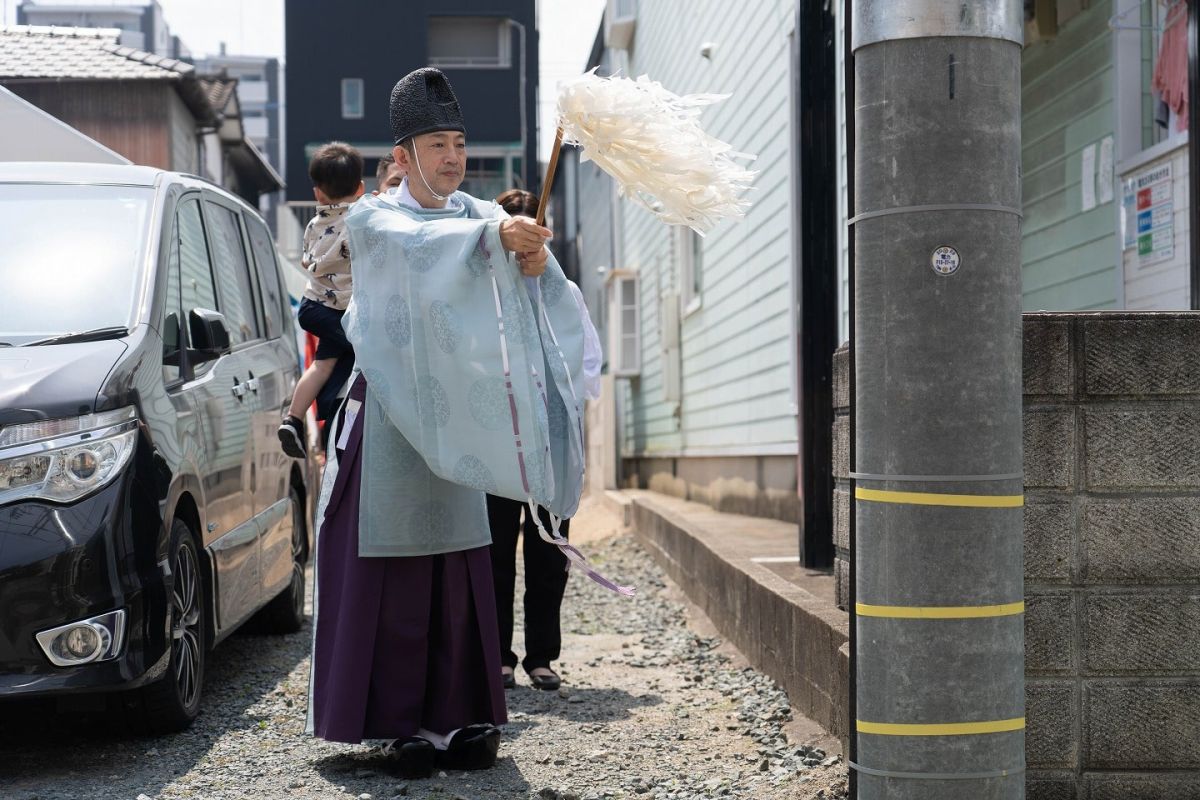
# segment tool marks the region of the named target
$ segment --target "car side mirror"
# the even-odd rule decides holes
[[[162,330],[163,348],[163,364],[168,366],[179,367],[181,363],[180,340],[181,328],[179,314],[174,311],[165,317]]]
[[[231,351],[230,339],[223,315],[216,311],[196,307],[189,312],[189,325],[192,347],[188,354],[195,357],[197,363],[214,360]]]

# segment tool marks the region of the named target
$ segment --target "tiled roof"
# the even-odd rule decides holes
[[[219,113],[224,111],[230,99],[234,94],[238,83],[237,79],[221,75],[198,76],[199,83],[214,111]]]
[[[166,58],[118,44],[119,29],[69,28],[37,26],[0,26],[0,80],[22,78],[123,80],[127,79],[176,80],[193,73],[195,67],[175,59]]]

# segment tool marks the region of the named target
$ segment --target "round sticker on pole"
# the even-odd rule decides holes
[[[953,274],[958,271],[961,261],[959,254],[954,248],[947,246],[939,246],[933,253],[931,259],[932,268],[938,274],[944,276],[948,276]]]

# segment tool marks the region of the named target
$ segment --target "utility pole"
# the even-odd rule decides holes
[[[1020,222],[1020,63],[1024,13],[1021,0],[854,0],[852,23],[855,107],[854,207],[855,377],[855,649],[857,797],[862,800],[1020,800],[1024,795],[1023,528]]]

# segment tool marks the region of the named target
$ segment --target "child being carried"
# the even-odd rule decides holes
[[[353,146],[340,142],[332,142],[318,148],[308,166],[318,204],[316,213],[305,229],[302,266],[311,274],[297,315],[301,328],[319,338],[314,361],[305,371],[297,385],[289,410],[277,432],[284,452],[291,457],[304,458],[306,453],[303,416],[316,399],[341,360],[346,360],[346,366],[353,362],[353,351],[341,323],[351,297],[351,259],[344,226],[345,215],[352,203],[364,193],[362,156]]]

